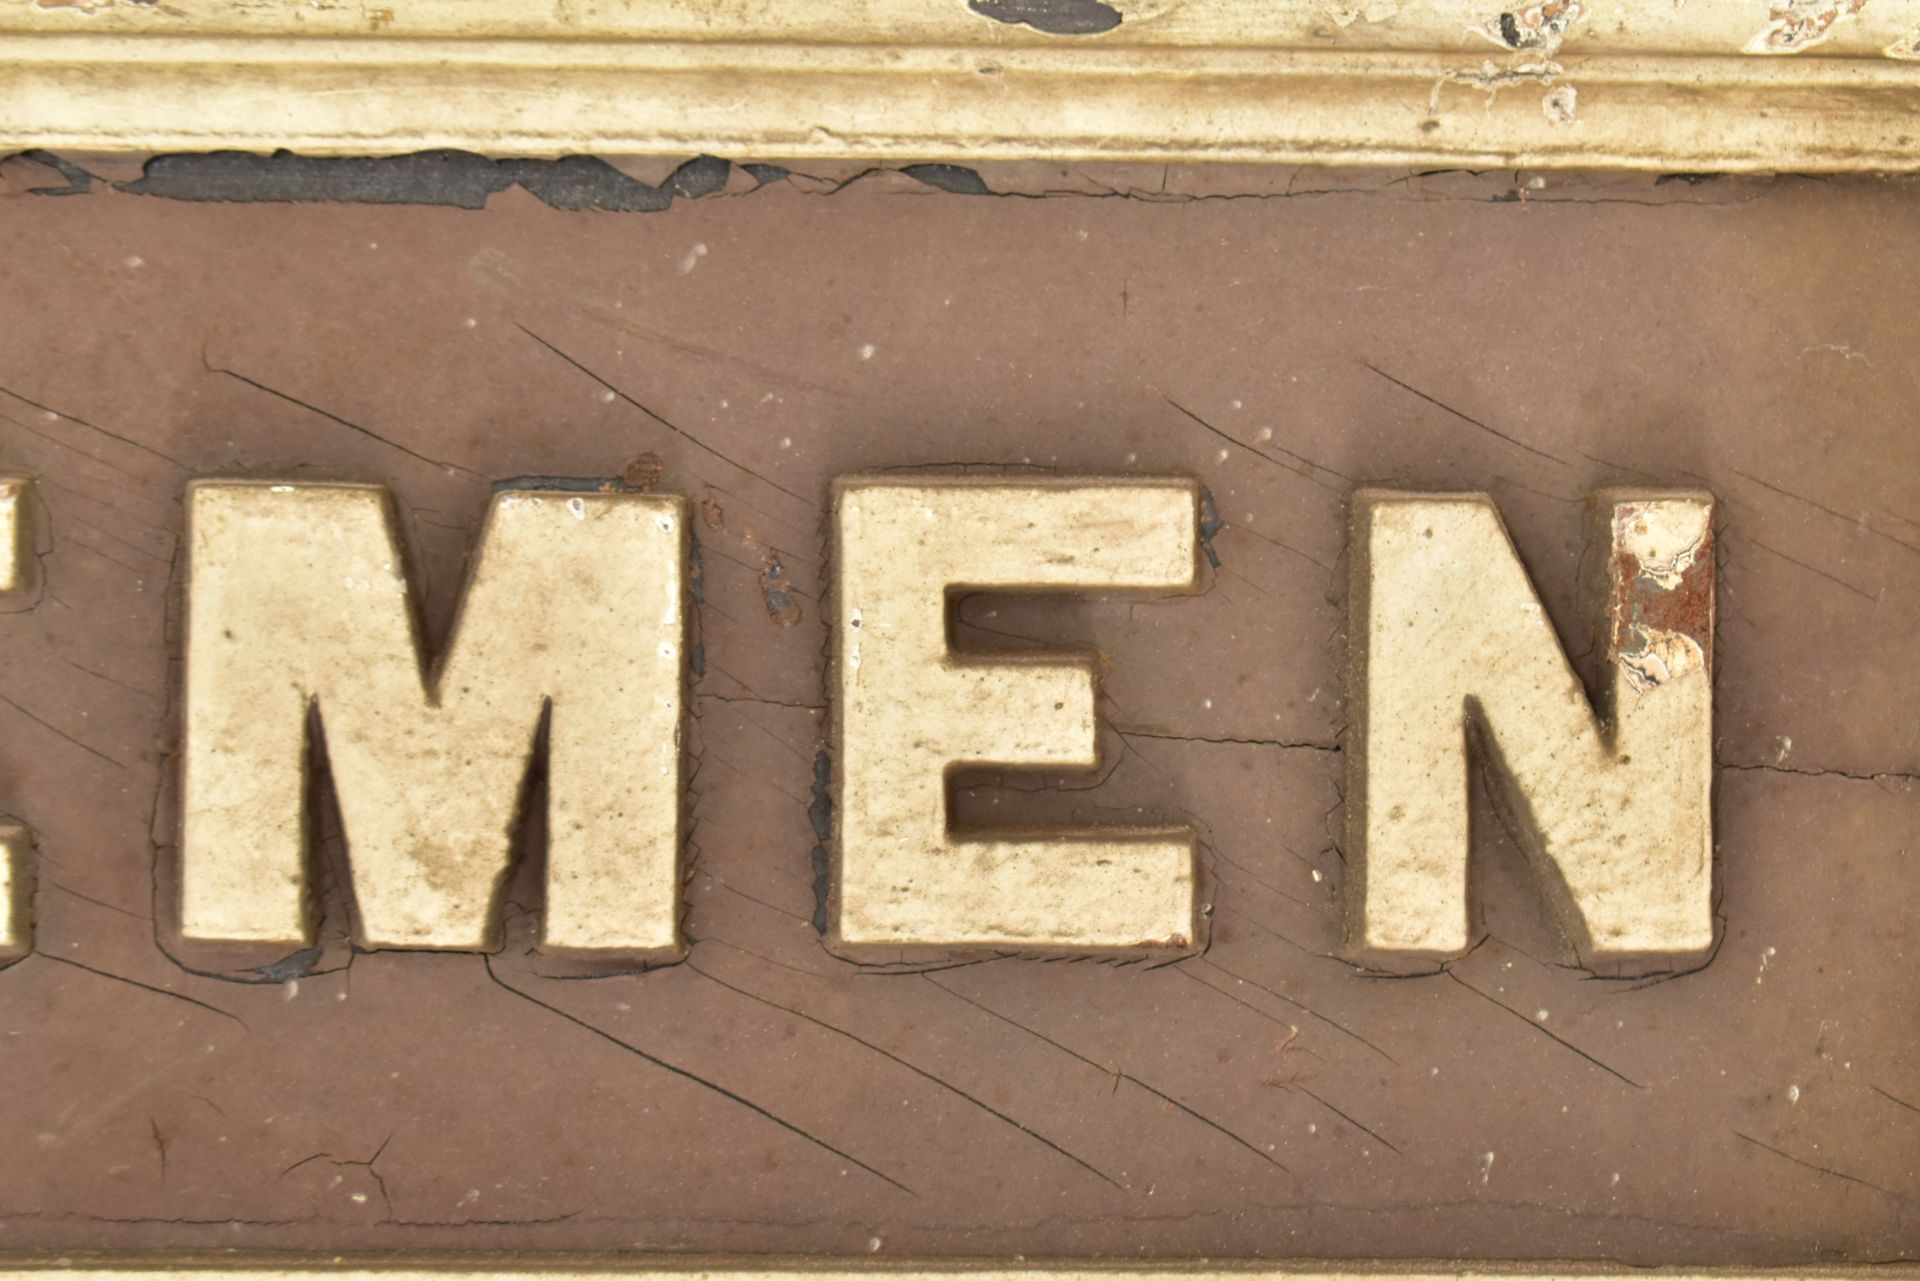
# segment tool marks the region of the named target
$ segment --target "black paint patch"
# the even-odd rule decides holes
[[[388,157],[309,157],[285,150],[266,156],[233,151],[158,156],[147,162],[141,178],[115,185],[122,192],[188,201],[246,203],[354,203],[449,206],[479,210],[493,194],[519,186],[553,208],[571,211],[658,212],[669,208],[676,198],[698,198],[724,189],[731,170],[730,161],[708,155],[689,160],[656,187],[631,177],[594,156],[570,156],[555,160],[493,159],[467,152],[443,150]]]
[[[318,946],[294,952],[270,965],[259,967],[250,972],[260,977],[260,981],[271,983],[280,983],[304,977],[310,974],[314,966],[320,961],[324,949]]]
[[[784,567],[776,560],[770,559],[765,563],[759,578],[765,606],[769,619],[781,626],[792,626],[799,622],[802,616],[801,608],[787,589],[787,581],[784,576]]]
[[[1200,519],[1198,531],[1203,551],[1212,567],[1218,569],[1222,562],[1213,545],[1213,540],[1225,527],[1225,523],[1219,515],[1209,488],[1202,487],[1200,491]]]
[[[51,152],[36,149],[23,152],[23,158],[56,170],[67,183],[66,187],[42,187],[29,189],[29,194],[45,196],[64,196],[89,194],[97,177],[70,161]]]
[[[1520,48],[1522,39],[1517,19],[1510,11],[1500,15],[1498,21],[1499,28],[1502,38],[1510,48]]]
[[[682,163],[658,188],[678,197],[693,199],[724,191],[732,169],[732,163],[718,156],[702,155]],[[645,188],[645,184],[620,174],[621,180]],[[567,160],[592,160],[592,157],[569,157]],[[604,164],[594,159],[594,164]],[[565,160],[553,163],[564,164]]]
[[[900,172],[922,183],[954,194],[973,195],[989,195],[994,194],[977,170],[963,166],[940,163],[906,165]]]
[[[650,493],[650,488],[631,484],[622,477],[585,477],[542,475],[521,475],[491,482],[491,492],[495,494],[511,491],[591,493]]]
[[[976,13],[999,22],[1029,26],[1046,33],[1058,35],[1089,35],[1113,30],[1121,24],[1122,16],[1118,10],[1100,0],[969,0],[969,8]]]
[[[817,842],[810,852],[810,862],[814,878],[815,908],[812,923],[817,932],[824,935],[828,928],[828,909],[830,882],[828,843],[832,837],[833,803],[830,794],[832,763],[828,751],[820,750],[815,754],[812,799],[808,814]]]
[[[812,799],[808,812],[810,822],[817,840],[823,844],[831,839],[833,831],[832,821],[833,803],[829,792],[832,770],[831,756],[823,749],[817,751],[814,763],[814,778],[811,789]]]

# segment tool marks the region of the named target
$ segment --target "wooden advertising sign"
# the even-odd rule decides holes
[[[1547,5],[1467,19],[1448,4],[1272,6],[1231,33],[1218,5],[980,4],[856,13],[566,5],[566,36],[494,7],[372,10],[129,5],[0,7],[0,117],[24,149],[0,166],[0,1281],[195,1277],[651,1281],[1273,1278],[1912,1274],[1920,1249],[1920,929],[1911,891],[1920,815],[1919,187],[1906,177],[1710,177],[1701,168],[1864,168],[1912,155],[1910,17],[1890,5]],[[731,137],[739,159],[516,158],[492,136],[673,141],[668,118]],[[1292,148],[1398,169],[1207,168],[1193,159],[1293,160]],[[1667,174],[1533,169],[1549,157],[1663,166]],[[338,157],[219,151],[268,136]]]
[[[1915,929],[1905,888],[1915,827],[1916,470],[1907,361],[1918,206],[1904,183],[1600,180],[1434,177],[1307,198],[1240,199],[963,196],[885,173],[822,196],[792,177],[642,215],[564,213],[519,195],[464,209],[29,194],[57,177],[8,165],[4,459],[20,548],[1,629],[0,811],[15,817],[0,1135],[0,1239],[19,1256],[564,1254],[635,1250],[869,1259],[1540,1259],[1794,1267],[1900,1258],[1914,1247]]]

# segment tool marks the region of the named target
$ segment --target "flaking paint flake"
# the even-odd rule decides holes
[[[1614,510],[1615,661],[1632,691],[1641,696],[1674,679],[1707,668],[1711,616],[1712,507],[1706,503],[1657,500],[1619,504]]]
[[[1575,86],[1569,84],[1553,87],[1542,97],[1542,111],[1549,123],[1556,125],[1572,125],[1577,123],[1577,112],[1578,94]]]
[[[1687,571],[1699,558],[1708,538],[1711,510],[1696,504],[1650,502],[1622,505],[1615,514],[1617,544],[1634,561],[1632,572],[1638,577],[1649,579],[1662,590],[1671,591],[1679,587]]]
[[[1825,41],[1839,23],[1855,18],[1864,10],[1867,0],[1772,0],[1768,15],[1768,24],[1749,41],[1744,51],[1751,54],[1793,54]]]
[[[1501,12],[1473,29],[1479,34],[1505,48],[1518,51],[1536,51],[1550,55],[1557,50],[1563,39],[1586,14],[1585,6],[1578,0],[1541,0],[1537,3]]]

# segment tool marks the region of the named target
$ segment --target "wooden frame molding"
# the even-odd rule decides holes
[[[755,1259],[719,1260],[640,1256],[627,1260],[520,1257],[499,1266],[480,1265],[467,1256],[403,1264],[336,1258],[320,1262],[170,1262],[160,1257],[129,1264],[58,1259],[29,1262],[0,1260],[0,1281],[44,1281],[53,1275],[76,1281],[1867,1281],[1915,1281],[1920,1271],[1907,1264],[1837,1267],[1609,1271],[1582,1266],[1544,1267],[1538,1264],[1464,1266],[1436,1263],[1286,1265],[1206,1260],[1185,1264],[1088,1264],[1023,1262],[1015,1266],[957,1261],[910,1261]]]
[[[218,0],[0,0],[0,147],[144,152],[227,148],[372,155],[451,147],[498,155],[713,153],[746,159],[1211,161],[1348,165],[1626,167],[1673,172],[1910,170],[1920,166],[1920,15],[1907,0],[1547,0],[1503,11],[1501,0],[988,0],[793,0],[789,3],[580,0],[402,0],[235,5]]]

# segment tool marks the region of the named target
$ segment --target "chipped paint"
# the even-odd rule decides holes
[[[1592,517],[1605,530],[1608,597],[1595,621],[1611,666],[1601,710],[1590,703],[1491,501],[1485,495],[1409,494],[1364,489],[1356,492],[1350,549],[1351,684],[1357,709],[1348,756],[1348,947],[1352,958],[1389,969],[1418,968],[1464,954],[1475,939],[1469,880],[1469,756],[1478,753],[1491,769],[1513,832],[1540,873],[1562,930],[1582,966],[1607,973],[1643,973],[1695,962],[1711,947],[1712,616],[1711,497],[1701,493],[1600,491],[1592,498]]]
[[[1101,34],[1120,27],[1122,12],[1098,0],[968,0],[968,8],[975,13],[1001,23],[1026,26],[1051,35],[1074,36]]]
[[[1705,652],[1696,640],[1679,632],[1636,625],[1628,630],[1634,644],[1620,652],[1616,660],[1629,685],[1637,694],[1645,694],[1662,684],[1706,667]]]
[[[1767,25],[1747,43],[1743,52],[1763,55],[1796,53],[1825,41],[1832,33],[1834,26],[1860,15],[1868,0],[1775,0],[1770,7]]]
[[[1478,69],[1458,69],[1443,73],[1435,82],[1429,94],[1429,112],[1434,115],[1440,114],[1442,90],[1448,85],[1459,85],[1479,90],[1486,95],[1486,110],[1491,113],[1499,90],[1517,84],[1535,84],[1550,90],[1564,72],[1562,64],[1549,60],[1537,63],[1528,62],[1502,69],[1492,59],[1484,59]]]
[[[1709,537],[1710,511],[1695,503],[1652,502],[1624,504],[1615,512],[1616,543],[1630,560],[1633,574],[1650,579],[1663,590],[1671,591],[1679,587],[1686,573],[1700,557]]]
[[[768,552],[764,558],[758,581],[769,620],[782,627],[795,626],[803,616],[802,608],[795,599],[784,567],[777,557]]]
[[[1619,504],[1613,511],[1612,614],[1612,654],[1628,686],[1639,696],[1686,674],[1708,668],[1712,625],[1712,508],[1699,502],[1654,500]]]
[[[1866,0],[1660,0],[1601,8],[1592,0],[1269,0],[877,0],[859,5],[715,0],[703,5],[441,0],[406,7],[226,0],[18,0],[0,6],[0,141],[13,150],[223,154],[156,167],[136,187],[144,194],[175,185],[202,199],[324,199],[344,181],[396,199],[457,177],[466,203],[518,185],[565,209],[663,209],[680,193],[650,186],[587,157],[751,154],[896,164],[904,156],[939,156],[956,163],[1028,159],[1441,167],[1623,167],[1667,173],[1901,171],[1920,163],[1920,80],[1886,73],[1920,54],[1911,0],[1879,0],[1847,29]],[[1454,82],[1487,90],[1485,110],[1421,115],[1420,97]],[[1790,71],[1733,57],[1762,28],[1760,52],[1792,52],[1844,31]],[[1577,46],[1580,94],[1554,94],[1546,62]],[[209,88],[206,41],[247,41]],[[1462,46],[1528,59],[1527,65],[1481,74]],[[515,102],[505,115],[468,109],[479,99]],[[781,176],[776,166],[753,165],[739,183]],[[1491,90],[1522,79],[1540,87],[1516,97]],[[965,170],[926,168],[932,185]],[[536,169],[525,158],[566,158]]]
[[[1549,122],[1556,125],[1571,125],[1577,123],[1577,103],[1578,95],[1576,87],[1570,84],[1553,87],[1542,98],[1542,111]]]
[[[1550,55],[1557,51],[1564,38],[1585,15],[1585,6],[1578,0],[1542,0],[1542,2],[1503,12],[1470,29],[1504,48],[1517,51],[1535,51]]]

